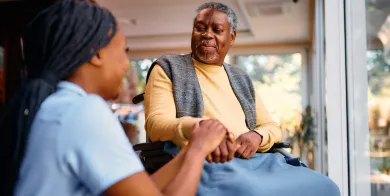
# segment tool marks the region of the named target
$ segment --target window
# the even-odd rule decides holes
[[[136,60],[131,61],[131,64],[137,73],[138,83],[138,88],[137,88],[139,92],[143,92],[144,90],[145,85],[146,81],[146,78],[148,71],[152,64],[156,59],[154,58],[148,58],[144,59]]]
[[[274,119],[279,125],[283,131],[284,139],[293,143],[293,154],[300,157],[313,168],[313,163],[312,156],[312,136],[310,108],[308,109],[309,115],[302,115],[301,73],[302,59],[301,53],[293,53],[291,54],[281,54],[265,55],[261,54],[242,56],[237,56],[236,61],[239,66],[248,73],[252,80],[257,93],[259,93],[266,107]]]
[[[390,195],[390,40],[390,1],[372,1],[366,0],[367,47],[367,51],[366,55],[367,59],[368,89],[368,102],[370,141],[370,160],[372,191],[373,195]]]

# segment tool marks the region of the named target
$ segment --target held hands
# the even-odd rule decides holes
[[[234,137],[232,133],[230,132],[229,131],[228,137],[223,140],[222,141],[218,147],[210,154],[207,157],[207,161],[210,163],[214,162],[218,163],[222,163],[227,162],[233,159],[234,157],[235,152],[240,148],[240,145],[236,144],[235,140],[234,142]]]
[[[221,143],[226,137],[229,137],[229,133],[223,124],[221,123],[217,120],[202,120],[202,121],[196,124],[195,125],[192,132],[192,136],[190,142],[190,146],[196,148],[197,148],[204,152],[205,156],[215,150]]]
[[[235,157],[240,158],[250,159],[257,151],[260,144],[262,140],[262,138],[260,135],[253,131],[249,131],[239,136],[235,142],[234,143],[234,138],[230,132],[230,136],[228,139],[224,139],[222,142],[214,152],[210,155],[208,155],[207,159],[211,164],[211,162],[222,163],[229,161],[235,156]]]
[[[251,158],[256,151],[257,151],[259,146],[262,141],[262,136],[261,136],[257,133],[253,131],[249,131],[241,135],[237,138],[236,143],[240,145],[240,147],[237,151],[235,155],[235,156],[239,158],[243,158],[247,159]]]
[[[262,141],[262,137],[254,131],[250,131],[243,134],[238,137],[236,141],[234,141],[234,136],[222,123],[217,120],[212,119],[210,120],[203,120],[196,124],[192,132],[192,137],[190,143],[190,145],[199,149],[203,151],[209,162],[223,163],[232,160],[234,156],[240,158],[250,159],[257,150],[259,146]]]

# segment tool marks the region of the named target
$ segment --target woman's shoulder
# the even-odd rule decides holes
[[[87,122],[91,120],[94,124],[98,124],[103,123],[100,121],[109,122],[117,121],[108,103],[101,97],[97,95],[91,94],[84,96],[75,103],[75,112],[71,112],[74,113],[69,115],[75,115]]]
[[[101,97],[97,95],[93,94],[77,95],[66,92],[57,92],[49,97],[42,105],[38,114],[38,119],[43,119],[47,123],[53,122],[57,122],[59,126],[68,128],[73,126],[77,127],[81,127],[94,125],[98,125],[103,123],[108,124],[106,123],[115,124],[117,120],[114,115],[107,102]]]
[[[85,96],[80,101],[84,109],[90,111],[101,112],[105,112],[112,113],[109,107],[109,104],[101,97],[97,95],[93,94],[89,94]]]

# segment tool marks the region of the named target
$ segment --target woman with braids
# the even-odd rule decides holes
[[[28,75],[28,81],[8,106],[0,123],[0,136],[1,162],[5,165],[1,168],[1,195],[37,195],[41,196],[80,195],[194,195],[199,181],[205,157],[215,149],[225,136],[232,137],[217,120],[205,120],[194,126],[192,138],[187,148],[171,162],[149,177],[145,171],[118,121],[111,112],[105,101],[116,99],[120,92],[122,79],[129,66],[124,35],[120,30],[112,14],[91,1],[81,0],[60,0],[41,13],[31,22],[23,38],[24,52]]]

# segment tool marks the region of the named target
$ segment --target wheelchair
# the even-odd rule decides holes
[[[146,171],[150,174],[152,174],[163,166],[175,157],[169,153],[165,149],[165,142],[160,141],[156,142],[150,142],[149,138],[147,138],[147,142],[134,145],[133,148],[138,154],[140,159],[144,166]],[[298,158],[294,158],[291,154],[286,151],[285,148],[290,148],[290,144],[286,142],[279,143],[275,143],[272,148],[267,153],[279,153],[283,155],[288,163],[294,165],[298,165],[306,167]],[[133,98],[133,103],[136,104],[141,103],[144,99],[144,94],[140,94]]]

